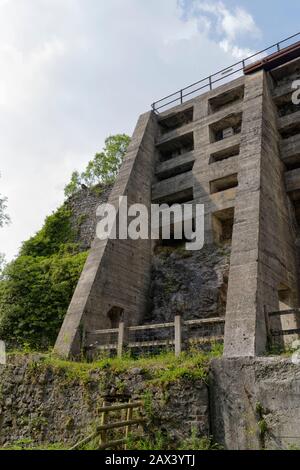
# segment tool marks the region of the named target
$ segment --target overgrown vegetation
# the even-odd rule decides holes
[[[114,182],[120,168],[130,142],[130,137],[125,134],[112,135],[105,140],[105,145],[102,152],[96,154],[94,158],[89,162],[85,170],[81,174],[77,171],[74,171],[72,175],[71,180],[65,188],[65,196],[69,197],[77,192],[84,185],[90,188],[98,184],[108,185]]]
[[[182,353],[179,357],[175,357],[173,352],[164,352],[159,355],[151,356],[141,356],[137,358],[131,357],[129,353],[121,358],[115,357],[111,358],[103,356],[94,362],[75,362],[65,361],[51,354],[45,354],[40,362],[33,362],[32,366],[35,370],[43,368],[50,367],[58,373],[64,373],[67,381],[71,382],[77,380],[83,383],[88,383],[93,372],[100,371],[110,372],[114,374],[120,374],[124,373],[132,368],[139,368],[142,373],[147,373],[147,378],[149,385],[158,385],[169,384],[185,378],[192,381],[201,379],[206,381],[208,370],[209,362],[212,358],[221,356],[222,352],[220,345],[216,344],[209,353],[198,351],[193,351]]]
[[[10,220],[10,218],[7,212],[7,198],[1,195],[1,192],[0,195],[0,228],[1,228],[5,225],[9,224]],[[5,258],[4,254],[0,252],[0,280],[1,280],[2,275],[5,264]],[[1,173],[0,176],[1,178]]]
[[[76,237],[72,229],[71,219],[72,215],[66,202],[62,207],[46,219],[44,226],[38,233],[27,241],[23,243],[18,258],[4,268],[4,258],[0,255],[0,337],[5,340],[8,346],[23,349],[46,350],[53,345],[73,294],[87,256],[87,252],[80,252],[79,246],[75,243]],[[96,154],[82,174],[74,172],[71,181],[65,188],[65,195],[68,197],[80,190],[83,184],[98,191],[105,186],[113,183],[119,170],[130,141],[129,137],[123,134],[108,137],[102,152]],[[0,227],[9,221],[6,211],[6,199],[0,196]]]
[[[44,226],[36,235],[23,244],[18,258],[5,267],[0,284],[0,336],[11,346],[22,348],[26,347],[41,350],[47,349],[53,345],[62,322],[87,256],[86,252],[80,253],[78,247],[75,243],[75,234],[71,227],[71,212],[64,206],[46,219]]]
[[[161,430],[161,412],[168,403],[172,395],[170,390],[172,385],[181,384],[186,387],[186,384],[193,386],[194,381],[206,381],[210,360],[215,357],[219,357],[222,351],[219,345],[213,346],[211,352],[207,353],[194,350],[189,352],[182,353],[179,357],[175,357],[174,353],[169,352],[154,356],[136,358],[126,355],[122,358],[113,358],[103,357],[92,363],[84,362],[79,363],[75,362],[63,361],[51,354],[44,354],[38,358],[34,356],[31,362],[26,359],[29,364],[26,373],[30,383],[37,383],[40,377],[45,375],[59,377],[59,386],[71,388],[80,384],[86,392],[86,397],[90,396],[89,391],[98,387],[106,396],[105,386],[114,387],[128,386],[128,378],[138,370],[145,382],[145,391],[139,395],[143,403],[143,411],[147,424],[145,430],[139,429],[134,430],[127,446],[128,450],[191,450],[217,450],[221,447],[213,443],[211,437],[201,435],[196,429],[192,428],[190,434],[186,439],[179,443],[165,430]],[[70,447],[75,443],[64,444],[60,443],[36,447],[33,441],[28,439],[16,442],[8,448],[12,450],[34,449],[39,450],[62,450]],[[99,445],[99,436],[83,446],[81,450],[96,450]],[[98,418],[89,425],[85,432],[86,436],[94,433],[100,422]],[[45,424],[43,415],[30,422],[30,426],[38,427]],[[123,438],[122,430],[112,438]],[[123,419],[121,415],[114,415],[112,420]],[[103,403],[102,399],[93,405],[101,407]]]

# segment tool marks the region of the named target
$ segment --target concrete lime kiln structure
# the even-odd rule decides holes
[[[231,242],[231,257],[227,297],[225,336],[225,357],[259,356],[266,351],[267,335],[265,312],[299,307],[299,265],[298,261],[300,212],[300,107],[292,103],[292,82],[300,78],[300,43],[293,37],[268,50],[266,55],[239,63],[153,105],[153,109],[139,118],[128,153],[108,202],[118,207],[119,196],[128,196],[128,204],[141,203],[149,207],[153,203],[199,203],[205,205],[205,243],[221,243],[226,240]],[[56,343],[55,351],[66,357],[77,354],[81,349],[81,329],[96,330],[115,327],[123,314],[128,325],[142,324],[147,307],[153,247],[151,240],[100,240],[96,237]],[[281,320],[292,327],[297,321],[292,313]],[[241,75],[229,82],[228,76]]]

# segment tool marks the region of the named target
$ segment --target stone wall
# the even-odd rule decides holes
[[[86,437],[100,419],[99,410],[105,400],[114,403],[119,402],[120,396],[133,399],[143,399],[149,404],[144,408],[147,421],[146,430],[148,438],[159,432],[167,434],[170,445],[175,447],[185,439],[190,438],[193,428],[199,436],[209,437],[208,391],[207,386],[202,379],[196,379],[191,382],[191,378],[183,378],[167,383],[151,382],[152,370],[143,368],[130,368],[126,371],[121,372],[108,368],[93,368],[86,374],[80,368],[74,368],[66,363],[65,366],[45,363],[42,356],[31,357],[17,356],[5,367],[0,365],[0,447],[16,444],[21,441],[30,443],[34,446],[55,443],[65,444],[66,448]]]
[[[200,378],[188,374],[165,381],[153,380],[159,364],[148,367],[144,365],[132,366],[118,370],[112,367],[77,365],[56,361],[47,362],[43,356],[15,356],[7,366],[0,366],[0,447],[26,442],[33,446],[61,443],[67,448],[82,438],[86,437],[99,421],[99,410],[104,400],[115,403],[123,399],[143,399],[145,403],[146,433],[148,437],[167,435],[170,448],[176,449],[195,432],[200,437],[212,435],[215,441],[226,449],[235,450],[280,449],[300,448],[300,367],[293,364],[290,358],[271,357],[259,358],[230,358],[216,359],[211,362],[208,385]]]
[[[86,188],[81,190],[67,200],[67,204],[72,213],[71,221],[72,227],[76,235],[76,242],[79,244],[81,251],[89,250],[95,237],[97,220],[96,217],[96,211],[99,205],[106,203],[112,188],[111,186],[104,186],[98,185],[91,189]]]
[[[227,449],[240,450],[271,449],[276,450],[300,448],[300,366],[292,363],[291,358],[266,357],[262,358],[238,358],[214,360],[211,364],[210,381],[210,397],[212,432],[215,439]]]

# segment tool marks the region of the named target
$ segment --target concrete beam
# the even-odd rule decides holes
[[[152,187],[152,202],[170,202],[180,194],[184,197],[184,193],[193,188],[193,174],[191,170],[190,172],[182,174],[154,184]]]
[[[281,143],[281,155],[283,162],[287,164],[291,164],[296,163],[300,156],[300,134],[291,137],[288,139],[284,139]]]
[[[279,118],[278,123],[278,130],[281,132],[285,131],[300,123],[300,111],[293,113]]]
[[[170,141],[181,137],[192,132],[194,125],[192,121],[191,123],[184,125],[183,126],[179,128],[164,134],[164,135],[159,137],[156,142],[157,146],[163,145],[169,142]]]
[[[296,170],[292,170],[285,173],[285,179],[286,189],[288,193],[292,193],[291,192],[300,190],[300,169],[294,169]]]
[[[160,179],[165,178],[169,178],[181,172],[181,173],[192,169],[193,164],[195,160],[195,154],[192,150],[192,152],[188,152],[179,156],[158,164],[156,168],[156,176]]]

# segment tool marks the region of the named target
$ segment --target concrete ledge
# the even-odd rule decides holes
[[[178,193],[188,190],[193,188],[193,174],[191,170],[190,172],[175,176],[161,182],[157,183],[152,186],[152,201],[159,201]]]
[[[161,177],[159,178],[166,177],[164,178],[172,177],[174,172],[180,172],[178,171],[184,172],[186,168],[191,169],[191,165],[195,162],[195,152],[188,152],[184,154],[166,161],[157,165],[156,170],[156,176]]]

